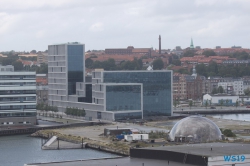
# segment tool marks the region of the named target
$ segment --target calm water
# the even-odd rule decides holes
[[[250,121],[250,114],[217,114],[213,115],[210,115],[215,118],[228,119],[237,120],[246,121]]]
[[[14,136],[8,136],[0,137],[0,166],[22,166],[26,163],[37,163],[44,162],[61,161],[70,160],[85,159],[96,158],[111,157],[115,157],[116,155],[111,154],[99,151],[88,149],[63,150],[41,150],[41,139],[39,138],[27,137],[27,135],[18,135]]]

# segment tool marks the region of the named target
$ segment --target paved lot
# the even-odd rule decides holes
[[[118,128],[133,128],[147,133],[153,131],[161,131],[168,132],[169,130],[161,128],[146,126],[141,126],[136,124],[126,123],[114,123],[114,124],[102,126],[94,126],[82,127],[70,128],[54,130],[63,134],[85,137],[90,138],[93,140],[105,142],[109,142],[110,140],[103,136],[99,136],[104,133],[104,128],[117,128],[118,125]]]

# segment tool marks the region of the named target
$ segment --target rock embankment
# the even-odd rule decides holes
[[[117,155],[129,156],[129,152],[130,146],[122,142],[115,142],[107,143],[99,141],[93,140],[90,138],[83,137],[70,135],[62,134],[58,132],[56,132],[52,130],[40,130],[32,134],[31,135],[31,136],[36,137],[49,138],[53,136],[56,136],[61,140],[74,143],[79,144],[83,142],[86,143],[86,148],[91,148],[99,150],[106,151],[112,153],[119,154]]]

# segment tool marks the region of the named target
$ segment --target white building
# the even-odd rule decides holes
[[[14,67],[9,65],[7,66],[0,66],[0,125],[12,125],[29,124],[36,125],[36,72],[14,72]]]
[[[218,83],[218,87],[221,86],[224,90],[225,93],[229,93],[229,94],[233,93],[235,95],[243,95],[244,93],[243,80],[239,79],[227,79],[222,82],[220,82]]]
[[[239,96],[229,95],[225,94],[217,95],[205,94],[203,97],[203,103],[206,103],[207,100],[209,105],[210,105],[210,101],[211,101],[211,105],[219,105],[221,104],[220,101],[223,100],[223,104],[224,106],[229,105],[235,105],[237,100],[238,100],[239,103],[240,101]]]

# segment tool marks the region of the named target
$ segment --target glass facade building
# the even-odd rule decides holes
[[[76,93],[76,82],[84,82],[83,77],[83,73],[84,65],[83,60],[84,62],[84,46],[82,45],[67,45],[67,51],[68,57],[67,55],[68,61],[67,59],[68,65],[68,95],[75,95]]]
[[[161,116],[159,115],[171,116],[172,114],[172,72],[170,71],[104,71],[103,74],[103,83],[142,83],[143,85],[143,116]]]
[[[111,86],[106,86],[106,111],[117,111],[136,110],[141,110],[141,86],[139,85],[109,85]]]

